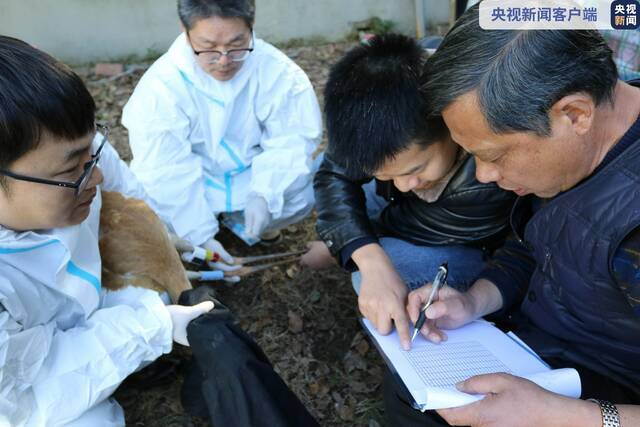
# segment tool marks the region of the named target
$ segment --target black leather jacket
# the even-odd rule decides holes
[[[328,151],[314,179],[314,187],[318,217],[316,226],[318,233],[336,257],[345,246],[359,239],[383,236],[392,236],[420,245],[426,246],[464,244],[492,250],[501,245],[509,229],[509,213],[516,197],[514,193],[501,190],[494,184],[482,184],[475,179],[475,163],[471,155],[460,167],[436,202],[430,203],[419,198],[412,192],[403,193],[396,189],[391,181],[377,181],[377,193],[389,201],[377,220],[367,217],[365,197],[362,185],[370,181],[371,177],[358,180],[349,178],[342,167],[331,158]]]

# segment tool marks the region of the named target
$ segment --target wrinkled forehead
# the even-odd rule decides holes
[[[491,130],[487,121],[482,111],[475,90],[459,97],[442,111],[442,115],[447,126],[449,128],[452,139],[466,150],[471,152],[475,152],[479,150],[495,148],[495,146],[502,137]]]

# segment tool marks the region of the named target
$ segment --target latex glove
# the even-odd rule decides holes
[[[224,248],[220,242],[213,238],[211,238],[205,242],[202,246],[208,250],[219,254],[222,261],[227,264],[233,264],[234,262],[233,258]]]
[[[220,256],[221,262],[209,262],[208,265],[212,270],[231,271],[240,269],[243,266],[237,265],[229,265],[234,263],[233,257],[225,250],[220,242],[212,238],[203,244],[204,248],[213,252],[217,252]],[[240,276],[232,276],[222,279],[228,282],[235,283],[240,281]]]
[[[244,211],[245,223],[245,232],[251,237],[259,239],[261,235],[271,221],[271,214],[269,211],[267,203],[265,199],[259,196],[249,197]]]
[[[189,343],[187,339],[187,326],[191,321],[201,315],[210,311],[214,308],[214,303],[210,301],[206,301],[193,306],[173,305],[167,305],[166,308],[170,315],[172,321],[173,335],[173,340],[178,343],[189,347]]]

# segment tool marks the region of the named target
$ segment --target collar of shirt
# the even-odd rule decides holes
[[[464,150],[460,150],[457,161],[448,173],[442,178],[433,187],[423,190],[413,190],[414,194],[420,199],[429,203],[432,203],[438,200],[455,174],[460,168],[469,155]]]

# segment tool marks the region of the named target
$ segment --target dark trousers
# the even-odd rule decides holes
[[[184,409],[192,415],[209,418],[213,426],[262,427],[317,426],[317,423],[304,406],[273,369],[272,365],[256,343],[236,325],[230,311],[215,299],[212,288],[202,287],[182,293],[179,303],[185,305],[193,305],[206,300],[214,300],[215,308],[210,312],[195,319],[188,325],[187,335],[193,355],[193,359],[185,375],[181,398]]]

